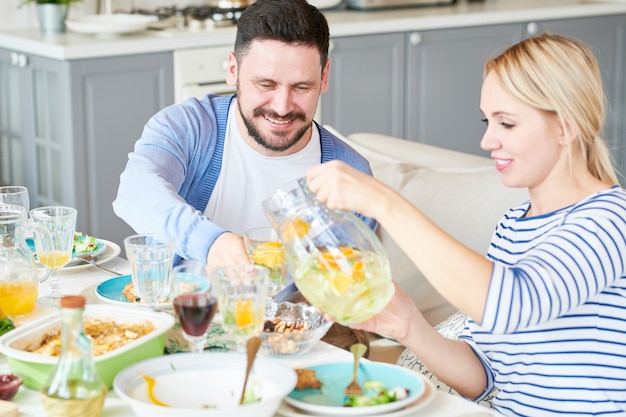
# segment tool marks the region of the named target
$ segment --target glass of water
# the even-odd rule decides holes
[[[167,234],[139,234],[130,236],[124,239],[126,254],[132,269],[132,280],[134,291],[139,303],[149,305],[155,305],[165,302],[169,296],[171,273],[175,243],[174,237]]]
[[[16,205],[24,207],[28,212],[29,208],[29,196],[27,187],[21,186],[0,186],[0,203],[12,205]]]

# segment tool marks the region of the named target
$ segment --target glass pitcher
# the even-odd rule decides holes
[[[52,270],[47,268],[38,269],[32,252],[25,240],[26,232],[39,233],[43,240],[50,241],[50,237],[46,230],[34,228],[28,224],[26,208],[15,205],[0,205],[0,304],[5,312],[13,317],[18,317],[29,313],[33,311],[37,300],[39,283],[50,277]]]
[[[294,282],[306,300],[341,324],[348,325],[364,321],[382,310],[393,296],[394,290],[389,262],[380,241],[367,224],[353,214],[344,211],[332,210],[320,202],[308,188],[305,179],[301,178],[278,189],[274,195],[263,203],[264,210],[273,228],[277,231],[284,246],[287,265]]]

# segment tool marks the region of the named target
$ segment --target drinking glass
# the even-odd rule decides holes
[[[50,279],[50,285],[51,291],[48,296],[40,297],[37,302],[44,307],[60,307],[60,300],[63,295],[61,290],[62,282],[60,271],[72,258],[73,243],[77,217],[77,210],[71,207],[55,206],[49,206],[34,209],[30,211],[30,219],[35,224],[46,228],[50,235],[50,242],[38,235],[40,234],[35,234],[35,246],[39,263],[53,270]]]
[[[129,236],[123,240],[127,257],[131,265],[132,273],[132,281],[135,294],[141,303],[151,306],[164,302],[169,295],[170,287],[170,281],[175,242],[174,237],[167,234],[150,233]]]
[[[216,312],[218,303],[214,288],[210,281],[206,267],[203,263],[194,261],[174,267],[172,272],[170,296],[173,301],[173,305],[183,330],[183,335],[190,344],[190,350],[194,353],[201,353],[204,349],[208,329]]]
[[[269,273],[268,269],[262,266],[249,264],[241,264],[222,267],[215,269],[213,282],[217,285],[219,310],[222,316],[222,325],[226,333],[233,338],[237,345],[237,352],[245,352],[247,339],[253,336],[257,336],[262,332],[266,299],[266,290]]]
[[[274,229],[270,227],[262,227],[246,231],[243,236],[244,244],[247,252],[252,262],[257,265],[264,266],[269,269],[269,278],[267,286],[267,304],[273,302],[273,297],[285,287],[287,276],[287,266],[285,260],[285,253],[281,242],[278,235]]]
[[[29,196],[27,187],[21,186],[2,186],[0,189],[0,203],[22,206],[28,211],[29,209]]]

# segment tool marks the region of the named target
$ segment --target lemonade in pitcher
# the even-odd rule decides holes
[[[34,310],[38,293],[38,289],[30,277],[26,280],[16,281],[0,282],[0,306],[2,306],[2,310],[12,317],[16,317],[24,315]]]
[[[264,210],[274,228],[279,234],[285,250],[287,266],[299,291],[312,304],[341,324],[348,325],[364,321],[381,311],[390,300],[394,293],[389,262],[379,239],[363,220],[351,213],[329,209],[309,191],[304,178],[281,187],[270,199],[264,201]]]
[[[393,288],[389,286],[389,276],[385,266],[378,263],[375,254],[371,252],[362,252],[349,247],[340,246],[339,248],[323,248],[318,252],[311,255],[310,259],[301,259],[294,273],[294,281],[310,303],[317,306],[341,324],[351,324],[360,322],[369,318],[384,308],[393,292]]]
[[[28,314],[34,310],[37,298],[39,283],[49,277],[51,273],[51,269],[47,267],[38,269],[32,252],[24,239],[27,231],[49,242],[50,237],[47,231],[33,228],[28,224],[26,208],[21,206],[0,204],[0,307],[5,313],[14,318]]]

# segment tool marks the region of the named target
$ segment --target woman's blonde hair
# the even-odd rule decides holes
[[[563,129],[572,128],[578,133],[577,142],[590,173],[601,181],[619,184],[606,144],[599,136],[604,123],[605,113],[605,104],[600,71],[596,60],[588,47],[578,41],[554,34],[540,34],[526,39],[514,45],[498,56],[489,60],[485,66],[484,75],[495,73],[508,93],[522,102],[535,108],[558,117]]]

